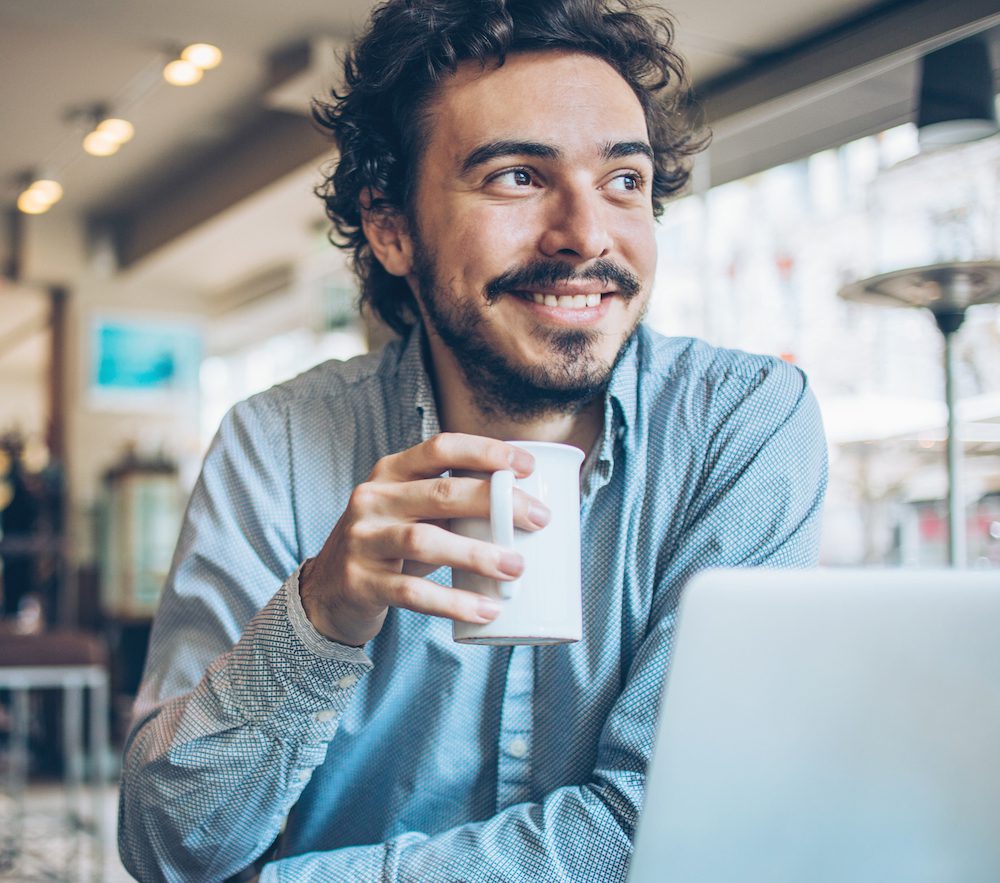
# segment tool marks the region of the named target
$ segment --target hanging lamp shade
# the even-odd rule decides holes
[[[982,37],[970,37],[924,55],[921,61],[919,101],[917,112],[918,137],[922,148],[934,148],[977,140],[1000,131],[997,121],[993,74],[988,45]]]

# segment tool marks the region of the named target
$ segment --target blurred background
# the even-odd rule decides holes
[[[327,358],[348,358],[384,340],[385,332],[358,319],[354,281],[312,191],[332,148],[309,122],[309,101],[337,83],[337,57],[374,5],[367,0],[153,4],[118,0],[4,0],[0,10],[0,832],[0,879],[125,879],[113,856],[113,790],[92,785],[111,780],[186,497],[218,421],[231,404]],[[1000,180],[996,98],[1000,57],[1000,0],[772,0],[766,6],[722,0],[675,0],[678,42],[715,141],[696,164],[691,191],[668,207],[659,225],[660,262],[648,322],[660,331],[780,356],[806,370],[821,404],[830,444],[831,477],[821,548],[824,565],[1000,567]]]

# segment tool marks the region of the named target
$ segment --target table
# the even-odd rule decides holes
[[[38,635],[0,634],[0,690],[9,691],[11,727],[6,785],[13,808],[13,820],[0,831],[0,877],[22,860],[30,835],[26,825],[26,789],[28,784],[30,708],[29,697],[33,690],[60,689],[62,698],[62,744],[63,748],[66,820],[74,837],[81,834],[91,843],[90,877],[98,880],[102,878],[104,867],[105,832],[102,789],[108,780],[108,674],[103,645],[93,636],[67,629]],[[84,692],[89,693],[89,736],[85,750],[84,729]],[[88,786],[91,793],[89,814],[84,811]]]

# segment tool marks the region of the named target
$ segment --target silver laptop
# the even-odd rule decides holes
[[[682,600],[672,668],[667,680],[629,878],[632,883],[994,883],[1000,882],[1000,571],[825,570],[804,571],[743,570],[707,572],[690,581]]]

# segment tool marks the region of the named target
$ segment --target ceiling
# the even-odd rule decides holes
[[[0,8],[0,203],[12,207],[21,177],[37,169],[51,169],[61,178],[66,195],[45,218],[21,219],[29,234],[54,218],[112,234],[124,273],[159,289],[180,286],[214,296],[259,271],[315,246],[321,208],[310,191],[327,145],[312,132],[303,113],[277,112],[263,101],[275,85],[274,59],[321,36],[337,47],[358,31],[373,4],[368,0],[296,0],[291,4],[260,0],[173,0],[169,3],[106,0],[4,0]],[[772,154],[775,127],[764,122],[765,144],[745,139],[733,158],[727,152],[726,120],[736,120],[734,132],[748,129],[741,116],[752,108],[773,107],[772,115],[786,113],[780,102],[792,88],[830,82],[869,68],[864,78],[885,77],[885,88],[868,89],[880,106],[893,102],[908,113],[914,79],[905,64],[933,35],[976,26],[1000,14],[999,0],[771,0],[765,5],[735,0],[677,0],[668,4],[677,19],[678,46],[687,58],[698,94],[719,109],[715,155],[730,164],[729,177],[751,156]],[[71,118],[74,111],[104,103],[135,123],[136,137],[111,158],[90,157],[80,148],[81,129]],[[158,75],[164,61],[185,44],[208,41],[222,48],[224,62],[193,87],[167,86]],[[813,101],[824,122],[799,124],[806,136],[829,126],[831,113],[851,116],[852,98],[835,110],[821,105],[822,94]],[[807,145],[787,127],[786,149],[803,151]]]
[[[168,176],[220,141],[251,117],[268,82],[268,58],[317,35],[346,39],[353,35],[373,4],[367,0],[297,0],[293,3],[275,3],[270,0],[174,0],[164,3],[111,0],[4,0],[0,8],[0,111],[5,133],[0,161],[0,179],[9,187],[17,175],[46,162],[63,166],[67,193],[61,211],[92,210],[125,203],[145,190],[155,176]],[[671,5],[678,21],[679,42],[699,81],[736,69],[748,61],[875,5],[871,0],[772,0],[762,17],[754,5],[722,0],[679,0]],[[79,134],[65,118],[72,109],[111,102],[151,66],[156,74],[164,55],[195,40],[215,43],[224,51],[224,63],[195,87],[179,88],[159,84],[131,113],[137,132],[135,139],[115,157],[93,158],[79,150]]]

